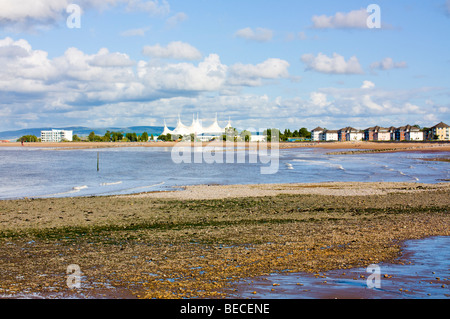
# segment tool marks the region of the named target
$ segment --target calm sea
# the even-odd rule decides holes
[[[199,184],[245,184],[268,183],[308,183],[334,181],[347,181],[378,182],[387,181],[435,183],[450,179],[450,166],[448,162],[424,161],[423,158],[449,157],[450,152],[433,154],[406,152],[402,153],[351,155],[326,155],[329,150],[317,149],[296,149],[280,150],[278,161],[269,162],[261,157],[252,161],[245,150],[237,150],[235,155],[243,154],[246,162],[227,161],[224,154],[223,163],[194,162],[177,164],[173,159],[172,148],[147,148],[143,147],[127,148],[86,149],[82,150],[3,147],[0,150],[0,199],[75,196],[84,196],[139,193],[140,192],[172,190],[176,187]],[[274,174],[261,174],[261,168],[271,166],[276,169]],[[99,158],[99,169],[97,172],[97,154]]]

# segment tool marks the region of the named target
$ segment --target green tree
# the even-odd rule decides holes
[[[95,140],[95,136],[96,136],[94,131],[93,131],[88,135],[88,139],[91,143],[92,142]]]
[[[111,132],[108,130],[107,130],[103,137],[103,141],[110,142],[111,140]]]
[[[137,141],[137,137],[136,133],[129,133],[125,134],[126,137],[129,142],[135,142]]]
[[[224,135],[222,137],[224,141],[235,141],[237,140],[238,132],[235,128],[231,127],[229,128],[227,128]]]
[[[115,131],[111,132],[111,140],[115,142],[123,140],[123,136],[124,137],[122,132],[113,132]]]
[[[241,138],[246,142],[249,142],[251,138],[251,132],[247,130],[243,130],[240,134]]]
[[[264,130],[264,135],[266,135],[266,138],[267,142],[272,142],[272,138],[276,141],[280,141],[280,137],[281,135],[279,130],[274,128],[270,129],[268,129]]]
[[[71,139],[75,142],[77,142],[81,141],[81,138],[77,135],[76,134],[72,136],[74,137]]]
[[[310,132],[305,128],[304,127],[300,129],[299,132],[299,137],[307,138],[311,138],[311,132]]]
[[[17,142],[37,142],[40,140],[34,135],[25,135],[23,136],[18,139],[17,138]]]
[[[144,142],[147,142],[149,138],[148,134],[149,133],[145,132],[140,136],[140,140]]]
[[[171,141],[172,137],[171,134],[166,134],[168,135],[162,135],[158,136],[158,140],[165,141]]]

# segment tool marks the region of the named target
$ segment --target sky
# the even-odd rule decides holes
[[[443,121],[450,125],[450,0],[382,0],[358,1],[240,0],[0,0],[0,131],[40,127],[58,127],[80,126],[95,127],[162,126],[164,121],[173,128],[180,117],[185,125],[191,124],[194,113],[208,126],[217,117],[220,125],[225,126],[229,119],[235,128],[260,130],[270,127],[295,130],[305,126],[310,130],[318,126],[329,129],[338,129],[348,126],[363,129],[372,126],[400,126],[408,124],[429,127]]]

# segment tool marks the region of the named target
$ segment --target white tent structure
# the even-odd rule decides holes
[[[196,119],[194,114],[193,119],[191,126],[184,125],[179,116],[176,128],[174,130],[170,130],[167,126],[164,120],[164,130],[162,135],[166,135],[169,134],[173,136],[189,136],[192,134],[198,139],[202,141],[209,141],[215,138],[221,138],[227,128],[231,127],[231,120],[229,120],[228,124],[224,129],[218,124],[217,113],[213,123],[209,126],[203,128],[202,121],[198,117],[198,113]]]

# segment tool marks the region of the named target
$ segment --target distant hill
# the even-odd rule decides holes
[[[57,127],[48,127],[36,128],[24,129],[13,131],[6,131],[0,132],[0,140],[8,140],[15,141],[19,138],[25,135],[34,135],[40,138],[41,131],[46,130],[59,129],[68,130],[72,130],[74,135],[77,134],[79,137],[88,136],[93,130],[97,136],[98,135],[103,136],[108,130],[113,131],[127,133],[135,133],[139,135],[143,133],[143,132],[147,132],[149,136],[152,134],[156,136],[161,135],[165,127],[155,126],[135,126],[131,127],[127,127],[123,128],[115,127],[99,128],[77,127],[63,127],[65,128]]]

